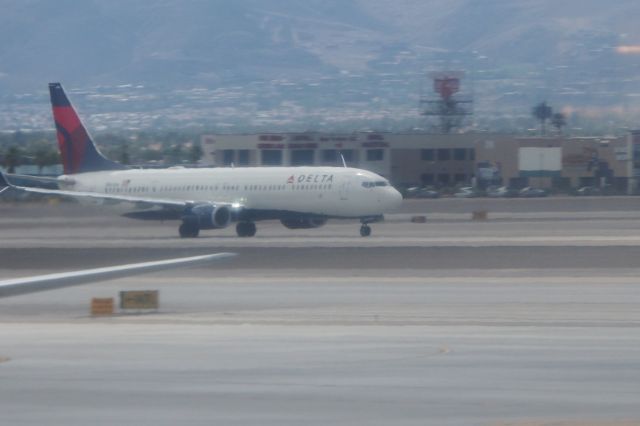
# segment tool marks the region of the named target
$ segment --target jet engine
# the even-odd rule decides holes
[[[232,215],[229,206],[221,205],[204,204],[202,205],[197,205],[191,209],[191,213],[197,218],[199,227],[201,229],[212,229],[225,228],[231,223]]]
[[[327,220],[326,218],[315,217],[313,218],[296,218],[282,219],[281,221],[282,225],[289,229],[306,229],[317,228],[322,226],[326,224]]]

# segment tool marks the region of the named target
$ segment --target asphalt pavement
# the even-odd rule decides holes
[[[224,264],[153,274],[0,300],[0,424],[86,425],[90,424],[193,425],[227,424],[284,425],[366,424],[371,425],[640,425],[640,315],[639,304],[640,214],[635,209],[636,197],[567,198],[533,200],[408,200],[402,211],[373,226],[373,236],[361,239],[356,221],[332,222],[319,229],[292,231],[275,222],[259,223],[256,238],[236,238],[232,228],[205,232],[196,241],[177,238],[177,223],[138,222],[118,216],[119,209],[45,204],[0,204],[0,277],[12,277],[220,251],[237,251],[239,256]],[[91,297],[117,297],[120,290],[160,290],[160,310],[149,312],[120,312],[109,318],[92,318],[88,311]],[[471,221],[472,211],[487,210],[488,221]],[[426,223],[410,223],[413,215],[425,215]]]

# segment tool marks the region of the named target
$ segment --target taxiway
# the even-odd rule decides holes
[[[519,200],[446,200],[408,201],[401,212],[374,226],[372,238],[360,238],[356,222],[332,222],[320,229],[291,231],[275,223],[260,224],[255,239],[237,239],[232,229],[207,232],[194,241],[176,238],[176,223],[142,223],[112,215],[109,210],[68,205],[0,205],[0,276],[11,277],[233,249],[241,255],[230,262],[0,300],[0,408],[3,424],[92,424],[193,425],[226,424],[287,425],[361,424],[376,425],[627,425],[640,423],[640,317],[639,302],[640,215],[635,198],[611,198]],[[160,289],[161,309],[157,312],[92,319],[87,313],[90,297],[116,297],[120,290]],[[473,210],[488,210],[489,221],[471,221]],[[426,223],[409,223],[410,216],[426,215]]]

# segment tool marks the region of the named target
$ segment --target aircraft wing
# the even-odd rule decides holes
[[[8,174],[8,173],[4,175],[13,178],[22,179],[24,180],[41,184],[43,183],[48,184],[57,184],[59,181],[57,177],[43,176],[26,175],[20,174]]]
[[[185,207],[191,204],[197,204],[197,200],[191,201],[187,201],[168,199],[120,195],[91,192],[72,191],[16,186],[9,182],[4,174],[0,172],[0,193],[6,190],[11,189],[17,190],[22,192],[79,199],[102,201],[108,201],[116,203],[122,202],[126,202],[149,206],[171,207],[175,208],[180,207]]]
[[[236,253],[218,253],[206,255],[130,264],[99,268],[21,278],[0,281],[0,298],[56,289],[90,283],[97,281],[121,278],[139,274],[160,271],[175,268],[205,264],[234,257]]]

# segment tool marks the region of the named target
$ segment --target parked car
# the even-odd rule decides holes
[[[460,187],[458,191],[453,194],[454,197],[461,198],[471,198],[478,197],[480,194],[472,187]]]
[[[519,191],[505,186],[499,186],[501,187],[493,186],[488,187],[486,192],[488,197],[496,198],[517,197],[519,196]]]
[[[441,197],[438,191],[428,188],[424,187],[409,187],[405,192],[405,198],[428,198],[433,199]]]
[[[600,188],[593,186],[585,186],[580,188],[576,191],[576,195],[581,196],[589,196],[602,195],[602,192]]]
[[[546,190],[538,188],[528,187],[524,187],[526,188],[521,189],[518,196],[526,198],[544,197],[548,196],[548,192]]]

